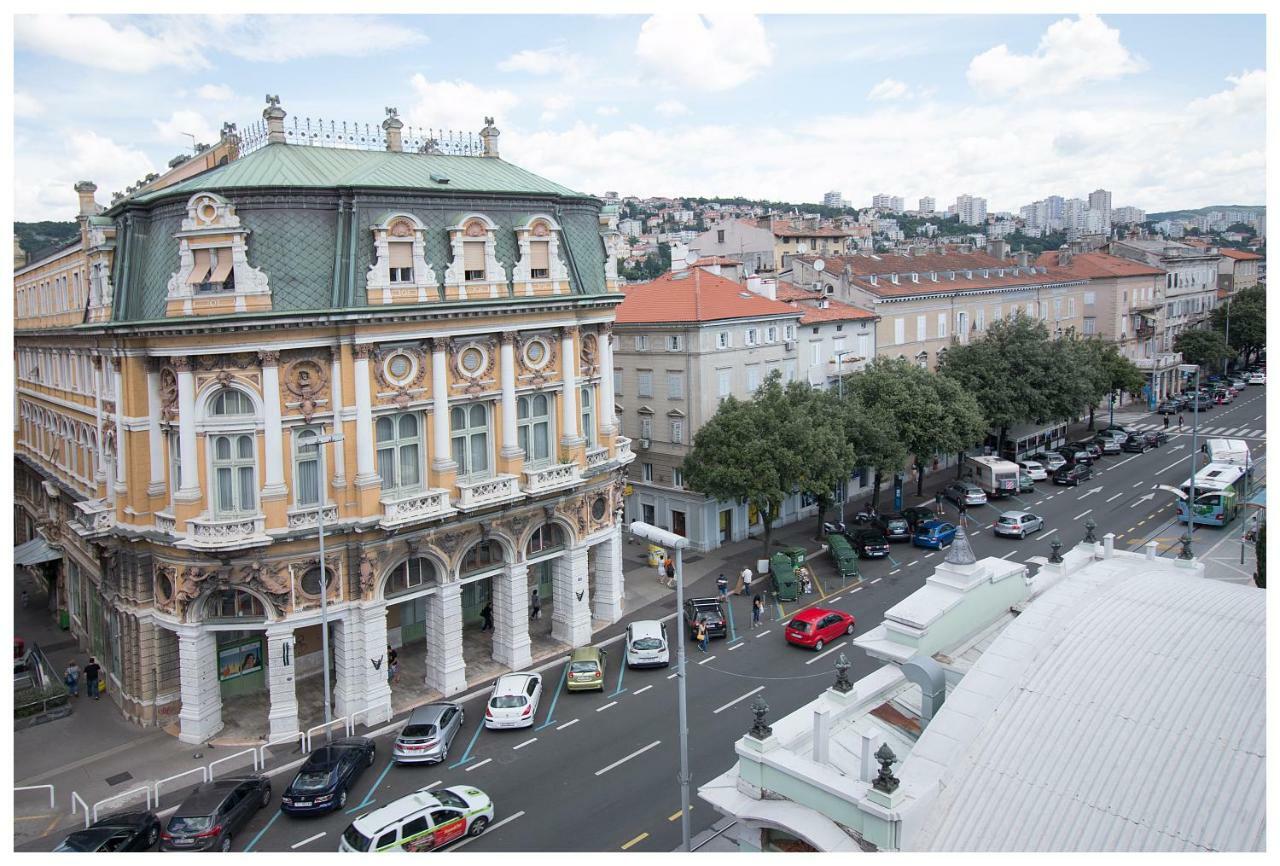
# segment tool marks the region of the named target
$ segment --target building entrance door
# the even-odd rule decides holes
[[[685,512],[673,510],[671,513],[672,517],[672,532],[683,537],[687,537],[686,524],[686,517]]]
[[[719,537],[720,543],[729,543],[732,539],[732,510],[726,509],[719,512]]]

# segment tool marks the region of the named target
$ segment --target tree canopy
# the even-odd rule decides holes
[[[1256,286],[1238,292],[1228,303],[1219,305],[1212,312],[1211,325],[1214,330],[1224,335],[1231,349],[1238,353],[1254,355],[1264,347],[1266,342],[1266,300],[1264,287]],[[1227,327],[1229,315],[1229,332]]]
[[[1205,368],[1215,367],[1232,353],[1221,333],[1209,328],[1196,328],[1183,331],[1176,336],[1173,345],[1174,350],[1181,353],[1185,363],[1199,365]]]

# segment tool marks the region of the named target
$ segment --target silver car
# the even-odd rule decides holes
[[[984,490],[976,484],[960,481],[949,484],[943,491],[943,496],[958,505],[962,502],[966,506],[979,506],[987,503],[987,496]]]
[[[459,704],[450,702],[437,702],[415,708],[394,743],[392,754],[395,763],[442,762],[447,759],[450,745],[464,723],[464,710]]]
[[[995,534],[1020,538],[1024,538],[1031,532],[1043,529],[1043,521],[1041,517],[1025,511],[1007,511],[1000,514],[993,527]]]

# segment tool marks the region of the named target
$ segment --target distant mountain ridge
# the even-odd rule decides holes
[[[1265,212],[1265,205],[1215,205],[1192,209],[1186,209],[1149,213],[1146,216],[1147,221],[1157,222],[1162,220],[1183,217],[1204,216],[1213,211],[1238,210],[1244,210],[1254,213]]]
[[[33,262],[78,239],[79,235],[79,227],[76,221],[15,222],[14,232],[27,256],[28,262]]]

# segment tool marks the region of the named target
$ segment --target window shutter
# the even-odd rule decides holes
[[[530,243],[531,263],[531,269],[538,270],[549,270],[549,242],[545,241],[534,241]]]
[[[233,256],[230,248],[213,251],[216,252],[217,262],[209,279],[210,282],[217,283],[221,283],[225,281],[231,272],[233,264]]]
[[[388,246],[389,250],[388,265],[392,268],[412,268],[412,242],[390,242]]]
[[[469,241],[464,243],[464,270],[484,270],[485,266],[485,242],[481,241]]]
[[[194,284],[204,282],[210,270],[211,266],[209,251],[205,249],[198,249],[193,251],[195,260],[195,265],[187,280],[188,284]]]

